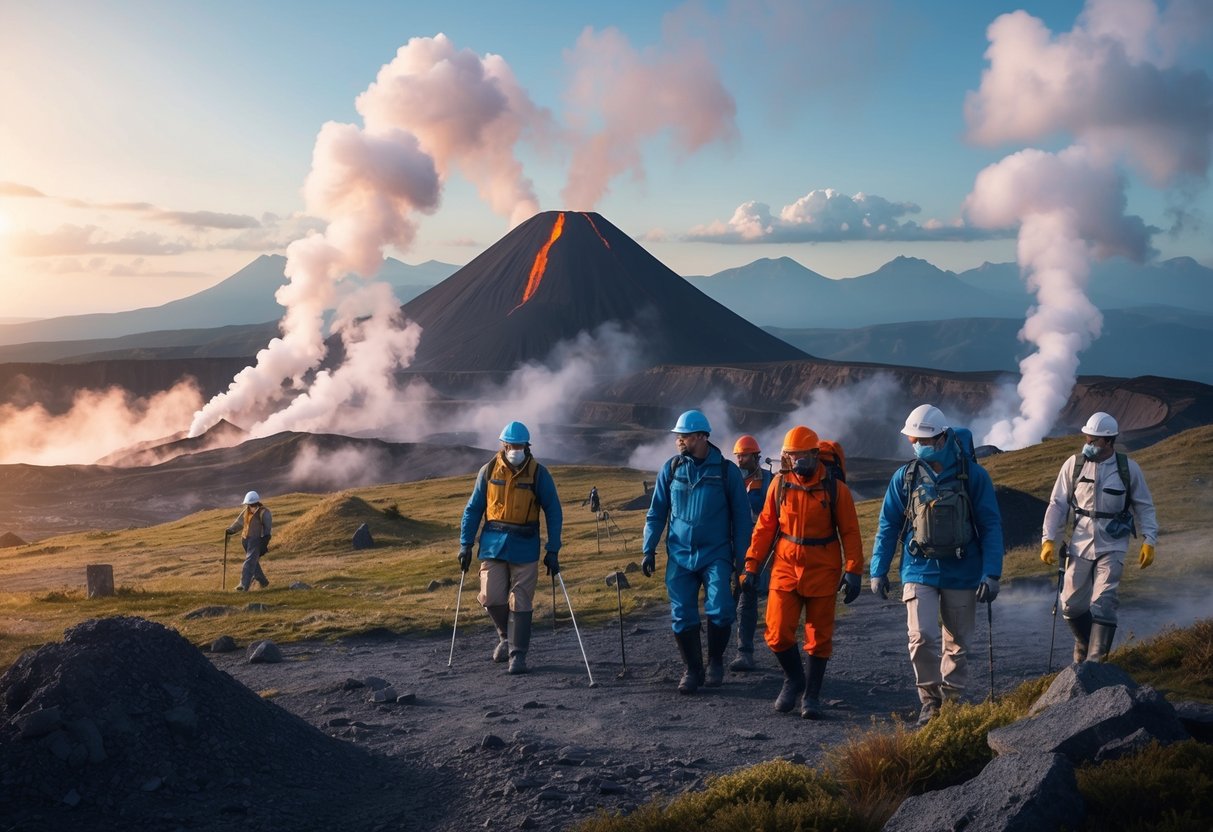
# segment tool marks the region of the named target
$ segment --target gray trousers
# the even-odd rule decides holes
[[[247,589],[251,587],[251,583],[255,578],[261,585],[269,582],[260,566],[261,539],[251,537],[243,541],[246,555],[242,566],[241,585]]]
[[[1093,560],[1079,557],[1068,557],[1061,596],[1064,617],[1068,619],[1077,618],[1089,610],[1094,620],[1105,624],[1116,624],[1119,604],[1118,588],[1124,565],[1125,553],[1121,552],[1099,553]]]

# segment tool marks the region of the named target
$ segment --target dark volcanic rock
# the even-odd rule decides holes
[[[257,695],[216,668],[180,635],[158,624],[130,617],[87,621],[67,631],[63,642],[24,653],[0,679],[0,813],[7,827],[37,829],[80,828],[100,829],[161,828],[168,816],[177,822],[162,827],[214,828],[223,806],[233,803],[256,828],[368,828],[387,820],[371,798],[388,781],[423,776],[418,769],[407,772],[337,741]],[[333,793],[350,799],[348,804],[331,801]]]

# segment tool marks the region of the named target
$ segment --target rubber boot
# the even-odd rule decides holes
[[[678,685],[678,691],[682,694],[694,694],[704,682],[704,666],[703,662],[701,637],[699,629],[696,625],[692,629],[675,634],[676,639],[686,670]]]
[[[828,659],[810,655],[805,673],[805,691],[801,706],[801,718],[816,720],[822,717],[820,698],[820,692],[826,666]]]
[[[1074,635],[1075,641],[1073,656],[1074,663],[1079,663],[1086,660],[1090,643],[1093,620],[1091,614],[1088,610],[1081,615],[1073,618],[1066,617],[1066,620]]]
[[[492,653],[492,661],[496,663],[503,663],[507,661],[509,656],[508,630],[509,610],[508,605],[492,605],[485,608],[494,624],[499,640]]]
[[[1091,628],[1090,648],[1085,661],[1092,662],[1105,662],[1110,652],[1117,624],[1099,621],[1093,621]]]
[[[731,671],[747,672],[755,669],[754,655],[754,640],[757,622],[757,590],[743,587],[740,591],[737,606],[737,655],[729,665]]]
[[[783,670],[785,679],[782,688],[774,704],[774,708],[781,713],[786,713],[792,711],[798,698],[803,694],[805,687],[805,672],[799,648],[795,646],[774,654]]]
[[[526,656],[531,635],[532,619],[532,611],[524,612],[511,612],[509,618],[509,657],[508,674],[515,675],[527,673]]]
[[[708,659],[705,677],[705,685],[709,687],[718,687],[722,684],[724,671],[723,656],[728,646],[731,635],[731,625],[721,627],[708,621]]]

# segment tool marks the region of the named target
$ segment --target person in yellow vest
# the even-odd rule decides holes
[[[543,563],[550,577],[560,572],[558,554],[561,547],[562,511],[556,486],[548,470],[531,456],[530,433],[522,422],[512,421],[500,433],[501,450],[480,470],[461,521],[459,563],[464,573],[470,568],[473,544],[479,531],[480,588],[478,599],[494,623],[499,640],[491,655],[494,662],[508,662],[509,674],[527,673],[526,655],[531,635],[533,599],[538,577],[540,541],[539,516],[541,509],[546,521],[547,538]]]
[[[229,536],[239,532],[246,555],[242,568],[241,582],[234,588],[238,591],[247,591],[254,579],[264,588],[270,584],[260,565],[260,558],[267,553],[272,531],[272,517],[270,509],[262,504],[258,491],[249,491],[245,496],[241,512],[230,526],[224,532]]]

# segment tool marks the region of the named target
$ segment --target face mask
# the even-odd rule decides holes
[[[942,451],[928,444],[918,443],[914,443],[913,448],[916,457],[925,462],[932,462],[939,461],[942,454]]]
[[[817,465],[817,460],[810,457],[804,457],[794,460],[792,469],[794,473],[802,477],[807,477],[813,473]]]
[[[510,449],[505,452],[506,461],[511,465],[516,467],[522,464],[525,459],[526,453],[525,449]]]
[[[1085,459],[1094,460],[1099,453],[1099,448],[1093,444],[1088,443],[1083,446],[1081,453]]]

